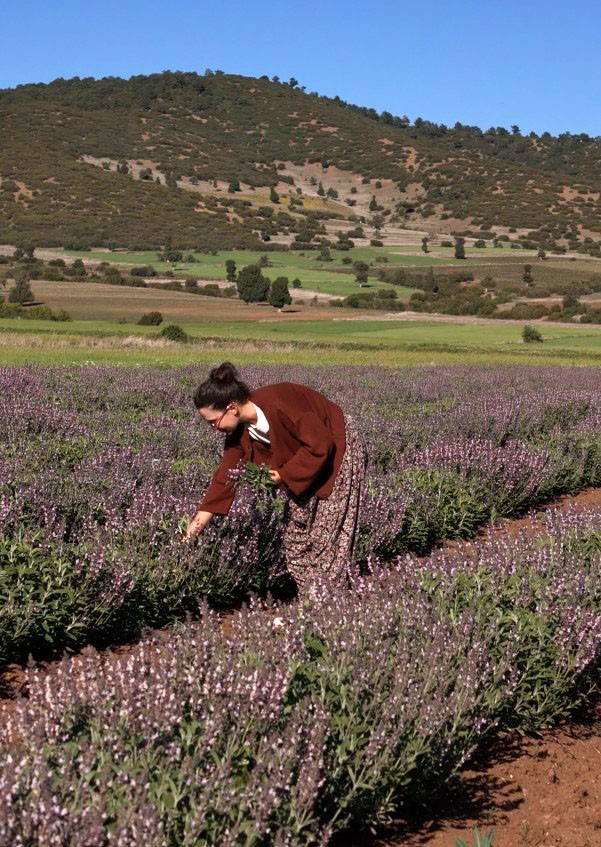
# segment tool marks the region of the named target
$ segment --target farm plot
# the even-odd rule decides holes
[[[191,392],[202,374],[192,368],[173,370],[26,367],[0,370],[0,504],[3,602],[0,614],[0,661],[11,661],[35,653],[133,637],[145,626],[160,626],[193,611],[200,595],[217,604],[230,604],[251,591],[263,592],[280,584],[279,537],[285,506],[283,498],[252,487],[252,479],[241,481],[240,494],[228,519],[217,519],[192,545],[181,545],[181,532],[204,491],[221,450],[220,437],[202,427],[191,406]],[[487,520],[518,513],[553,496],[601,483],[601,373],[592,369],[513,368],[418,368],[399,371],[365,367],[330,368],[274,367],[245,369],[250,385],[288,379],[311,384],[333,398],[360,422],[370,452],[370,474],[364,497],[356,555],[359,566],[411,552],[424,554],[445,538],[469,537]]]
[[[226,636],[216,615],[203,605],[199,622],[159,638],[150,636],[124,654],[88,654],[53,666],[49,672],[27,671],[27,697],[6,710],[0,734],[0,791],[5,801],[0,808],[0,845],[105,844],[192,847],[214,845],[327,845],[337,833],[374,829],[423,805],[498,727],[531,732],[569,714],[591,692],[601,636],[599,511],[578,516],[550,515],[539,536],[492,540],[474,547],[466,557],[437,555],[427,559],[407,558],[384,570],[376,567],[348,591],[335,593],[327,583],[318,583],[307,602],[268,609],[247,608],[235,617]]]
[[[203,374],[194,369],[7,368],[0,370],[0,662],[136,638],[143,631],[191,615],[200,620],[162,640],[148,639],[119,660],[90,654],[59,666],[46,678],[30,672],[28,704],[15,708],[4,724],[0,791],[11,800],[0,814],[0,845],[66,843],[180,845],[235,844],[327,844],[334,832],[359,823],[377,826],[398,809],[427,798],[496,724],[532,730],[569,713],[586,695],[601,633],[599,516],[553,518],[539,536],[482,545],[463,558],[423,557],[445,538],[467,538],[491,518],[513,515],[562,493],[601,483],[601,373],[593,369],[513,368],[306,368],[292,366],[247,368],[243,374],[252,385],[288,379],[312,385],[338,402],[361,424],[370,452],[370,473],[362,507],[354,590],[333,596],[327,584],[317,584],[307,602],[243,612],[226,638],[208,604],[230,604],[252,592],[279,591],[283,581],[278,543],[285,503],[243,477],[233,511],[192,544],[181,545],[180,536],[220,454],[220,437],[197,425],[189,395]]]

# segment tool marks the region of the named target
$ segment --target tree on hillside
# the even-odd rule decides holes
[[[366,283],[368,279],[368,275],[369,267],[365,262],[360,261],[356,261],[353,265],[353,269],[355,273],[355,278],[357,283],[361,287]]]
[[[524,283],[529,286],[534,282],[533,277],[531,272],[532,270],[532,265],[528,264],[525,264],[523,270],[523,276],[522,278]]]
[[[320,261],[325,262],[329,262],[333,261],[331,256],[329,244],[322,242],[320,252]]]
[[[457,259],[466,259],[465,248],[465,238],[458,236],[455,239],[455,246],[454,257]]]
[[[540,332],[535,328],[530,325],[526,325],[523,327],[522,336],[524,343],[539,343],[543,342],[543,338]]]
[[[76,258],[73,262],[70,267],[69,271],[69,275],[79,278],[85,277],[87,273],[84,263],[81,258]]]
[[[372,195],[372,197],[369,204],[369,211],[375,211],[379,208],[375,195]]]
[[[563,296],[562,301],[562,308],[565,312],[565,310],[577,310],[581,305],[578,297],[570,293]]]
[[[14,286],[9,290],[8,299],[9,303],[23,304],[31,302],[34,300],[34,296],[30,286],[30,278],[28,274],[20,273],[16,277]]]
[[[271,187],[270,192],[270,201],[275,204],[279,203],[279,196],[273,187]]]
[[[239,192],[241,190],[240,188],[240,184],[238,179],[234,177],[231,180],[228,187],[228,192],[231,193]]]
[[[325,197],[325,190],[321,181],[319,181],[317,192],[318,195],[323,197],[324,195]]]
[[[429,267],[425,273],[423,286],[423,290],[427,292],[438,292],[438,287],[434,275],[433,268]]]
[[[269,292],[269,303],[280,311],[284,305],[289,305],[292,301],[288,286],[288,277],[280,276],[275,279],[271,285]]]
[[[238,274],[236,282],[236,286],[240,297],[245,303],[265,301],[270,287],[270,283],[269,279],[263,276],[260,268],[256,265],[247,265]]]
[[[354,248],[354,243],[348,236],[348,235],[340,231],[337,234],[337,241],[334,246],[337,250],[348,250]]]
[[[228,282],[236,282],[236,262],[230,259],[225,261],[226,277]]]
[[[161,259],[166,262],[173,266],[174,270],[178,263],[182,261],[183,256],[183,252],[170,247],[165,249],[161,255]]]
[[[427,253],[429,252],[428,248],[429,238],[426,236],[424,236],[421,241],[421,246],[422,252]]]

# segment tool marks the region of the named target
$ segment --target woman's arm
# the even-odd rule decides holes
[[[231,474],[247,456],[239,440],[240,436],[237,432],[226,438],[224,453],[220,462],[212,477],[211,481],[199,505],[198,510],[212,514],[227,515],[233,501],[236,487]]]
[[[234,497],[235,486],[231,478],[231,472],[244,458],[245,454],[239,439],[241,434],[237,433],[226,437],[224,453],[220,462],[212,477],[211,482],[197,510],[189,524],[183,536],[185,542],[198,533],[202,532],[214,514],[227,515]]]
[[[187,541],[195,535],[202,531],[213,516],[213,513],[199,509],[195,514],[189,524],[183,537],[183,540]]]

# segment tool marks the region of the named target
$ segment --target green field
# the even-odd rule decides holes
[[[75,319],[65,323],[0,318],[0,363],[42,362],[67,364],[78,362],[169,365],[198,361],[214,361],[225,356],[241,361],[296,361],[306,363],[358,363],[377,362],[389,364],[464,362],[601,364],[601,326],[537,322],[543,344],[523,344],[522,336],[523,323],[452,318],[412,318],[405,315],[335,308],[314,298],[313,292],[345,294],[359,291],[352,272],[340,262],[347,253],[332,250],[333,263],[319,263],[316,256],[281,252],[267,254],[273,265],[264,271],[272,278],[281,274],[302,279],[302,289],[291,292],[295,302],[280,313],[265,303],[248,305],[235,298],[217,298],[159,288],[136,288],[73,280],[56,282],[33,280],[34,297],[56,311],[64,309]],[[511,281],[522,277],[524,256],[508,249],[473,251],[478,255],[461,264],[448,258],[419,255],[416,247],[354,248],[352,259],[375,263],[377,256],[389,259],[383,266],[406,264],[413,266],[438,263],[474,270],[476,277],[491,273],[498,279]],[[197,262],[181,265],[176,270],[208,279],[224,279],[226,259],[233,259],[239,268],[260,258],[258,253],[225,250],[216,256],[197,254]],[[535,278],[580,280],[601,270],[601,262],[574,257],[556,257],[534,266]],[[188,345],[176,344],[161,339],[157,328],[138,326],[141,315],[151,311],[160,311],[166,323],[180,324],[192,340]],[[87,252],[70,255],[131,265],[153,264],[160,273],[169,267],[156,261],[156,253]],[[412,289],[394,287],[399,295],[407,297]],[[370,278],[370,286],[379,288],[382,284]]]
[[[601,364],[601,328],[536,324],[544,340],[542,344],[524,344],[521,337],[522,324],[510,322],[468,323],[426,320],[351,320],[343,318],[334,320],[214,321],[209,322],[195,321],[184,325],[192,341],[188,344],[178,344],[161,339],[156,328],[106,321],[75,321],[61,324],[43,321],[2,320],[0,328],[0,363],[5,365],[32,362],[69,364],[81,362],[166,365],[215,360],[229,356],[239,361],[294,361],[302,363],[374,363],[391,364],[464,362],[559,364]]]
[[[271,252],[267,254],[249,251],[219,251],[216,255],[194,254],[195,262],[182,262],[176,266],[176,276],[192,275],[208,280],[225,280],[225,261],[234,260],[238,269],[250,264],[256,264],[262,255],[267,255],[271,265],[264,269],[264,274],[272,279],[280,275],[288,276],[290,283],[297,277],[304,287],[321,293],[343,297],[359,291],[351,265],[343,265],[342,258],[349,257],[354,261],[372,262],[374,268],[391,266],[426,267],[441,265],[460,265],[460,261],[454,259],[452,250],[446,249],[447,256],[420,255],[415,247],[391,247],[382,248],[360,247],[354,248],[351,252],[331,250],[332,262],[320,262],[318,252],[309,252],[304,255],[294,252]],[[156,252],[60,251],[55,251],[58,256],[62,256],[114,263],[126,266],[151,265],[160,275],[172,269],[168,263],[158,260]],[[393,288],[400,298],[407,297],[416,289],[390,285],[371,278],[367,287]],[[384,257],[387,262],[376,262]]]
[[[430,247],[428,254],[424,254],[417,245],[389,245],[381,247],[358,246],[349,251],[329,250],[333,261],[329,263],[320,262],[318,251],[297,252],[293,251],[261,251],[225,250],[210,254],[200,253],[185,253],[195,257],[195,263],[183,262],[177,265],[178,271],[196,273],[201,269],[216,267],[223,278],[225,260],[234,260],[239,267],[257,262],[261,255],[267,255],[274,267],[301,268],[316,266],[326,269],[336,267],[345,270],[341,260],[347,255],[354,261],[376,262],[379,257],[386,257],[389,264],[408,264],[418,266],[433,266],[444,264],[463,266],[466,261],[454,259],[454,249],[436,246]],[[160,260],[156,251],[118,251],[96,250],[84,251],[56,249],[52,251],[60,256],[135,265],[152,265],[155,269],[164,271],[170,269],[170,265]],[[513,258],[517,260],[525,255],[536,257],[536,250],[510,250],[506,248],[468,248],[466,249],[467,259],[477,261],[482,257]]]
[[[428,255],[422,254],[418,245],[389,245],[379,248],[358,246],[351,251],[331,250],[332,262],[321,262],[316,251],[306,253],[274,251],[266,254],[250,251],[220,251],[215,254],[196,253],[194,262],[183,262],[176,266],[176,277],[194,276],[207,281],[225,281],[225,261],[234,260],[238,270],[247,265],[257,263],[262,255],[267,255],[270,265],[264,269],[264,274],[272,279],[280,275],[287,276],[290,282],[299,278],[304,289],[339,297],[345,297],[360,290],[355,280],[352,264],[343,264],[343,258],[371,264],[371,274],[366,289],[393,288],[401,299],[408,299],[415,289],[410,287],[394,286],[379,281],[375,276],[379,268],[401,268],[420,270],[433,267],[471,271],[477,279],[489,275],[502,283],[519,283],[522,279],[524,263],[532,263],[535,282],[541,284],[563,280],[575,282],[598,275],[601,270],[601,261],[574,255],[557,256],[549,255],[543,263],[538,260],[535,251],[487,248],[467,248],[466,260],[455,260],[453,248],[432,247]],[[109,262],[124,267],[150,265],[161,275],[173,269],[168,263],[157,260],[157,252],[63,251],[55,250],[57,256]]]

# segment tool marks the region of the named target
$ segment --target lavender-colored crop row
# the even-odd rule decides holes
[[[356,582],[352,590],[333,593],[327,583],[316,585],[308,599],[282,607],[242,609],[226,634],[205,604],[199,621],[169,635],[152,636],[123,655],[87,653],[54,666],[50,671],[28,670],[27,697],[4,711],[0,735],[0,847],[129,847],[201,847],[209,845],[326,845],[339,830],[376,825],[428,798],[495,726],[541,727],[570,712],[588,691],[591,671],[598,666],[601,629],[601,512],[551,515],[537,537],[498,538],[476,544],[466,556],[439,553],[425,560],[408,555]]]
[[[280,579],[279,542],[283,503],[260,492],[239,498],[229,518],[215,522],[197,543],[181,545],[180,534],[204,489],[220,454],[220,437],[201,426],[190,403],[191,392],[206,371],[193,368],[175,370],[25,367],[0,370],[0,663],[43,648],[58,649],[134,635],[145,625],[156,626],[195,610],[198,595],[226,604],[250,591],[264,591]],[[356,419],[364,432],[370,457],[370,473],[363,503],[357,557],[360,562],[387,561],[408,551],[424,553],[445,537],[466,537],[491,517],[518,513],[532,504],[601,481],[601,374],[595,369],[569,369],[436,367],[415,369],[259,367],[247,369],[244,375],[253,386],[286,379],[311,384],[341,404]]]

